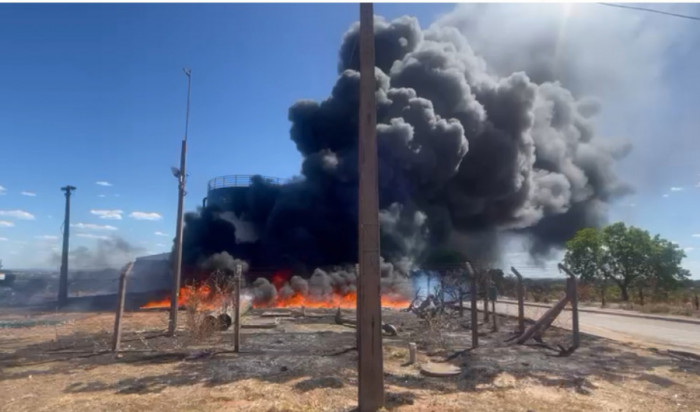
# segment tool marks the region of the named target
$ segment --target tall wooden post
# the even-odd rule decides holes
[[[118,353],[121,337],[121,330],[122,332],[121,324],[124,310],[127,280],[127,277],[133,266],[133,262],[129,262],[123,270],[120,275],[119,288],[119,292],[116,312],[112,346],[112,350],[115,354]]]
[[[573,348],[575,349],[579,347],[580,339],[578,309],[577,279],[578,278],[567,268],[559,263],[559,268],[565,272],[569,277],[567,280],[567,295],[571,306],[572,318],[572,330]]]
[[[238,353],[240,349],[240,320],[241,298],[242,272],[241,264],[237,264],[235,270],[235,290],[234,325],[234,352]]]
[[[522,334],[525,330],[524,317],[524,292],[523,279],[521,274],[513,267],[511,267],[511,271],[513,272],[517,279],[517,288],[518,310],[518,333]]]
[[[360,3],[360,14],[359,52],[360,60],[360,88],[358,154],[359,188],[358,209],[359,207],[358,238],[359,265],[357,306],[358,328],[358,405],[359,412],[376,411],[384,406],[383,361],[381,325],[380,282],[380,269],[379,265],[380,255],[379,223],[378,210],[378,159],[376,134],[375,67],[375,47],[374,40],[373,3]]]
[[[477,297],[478,287],[477,277],[475,272],[468,261],[465,266],[467,274],[470,278],[470,284],[471,282],[470,290],[471,327],[472,335],[472,347],[475,348],[478,346],[478,310],[477,312],[478,301]]]
[[[440,294],[439,298],[440,306],[440,313],[444,313],[445,307],[445,288],[444,275],[441,274],[440,279],[439,277],[440,285]]]
[[[488,305],[489,297],[489,292],[490,276],[488,270],[483,273],[483,295],[484,293],[483,301],[484,323],[488,323],[490,319],[489,316],[489,309]]]
[[[496,309],[495,304],[496,306],[496,300],[494,297],[492,300],[491,298],[492,310],[492,331],[494,332],[498,331],[498,327]]]

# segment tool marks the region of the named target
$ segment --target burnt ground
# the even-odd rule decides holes
[[[333,310],[306,310],[306,317],[263,317],[261,310],[250,311],[244,318],[240,354],[232,353],[232,330],[203,336],[192,327],[187,312],[181,312],[181,326],[177,338],[164,337],[168,314],[164,311],[135,311],[126,313],[121,358],[106,352],[110,346],[114,316],[107,312],[27,312],[19,314],[5,309],[0,312],[0,387],[2,411],[82,410],[159,411],[183,410],[194,411],[225,410],[248,411],[351,411],[356,405],[356,357],[354,328],[335,324]],[[462,319],[455,313],[427,322],[410,313],[385,309],[383,319],[397,326],[399,335],[384,338],[384,356],[387,409],[403,411],[455,411],[474,410],[553,411],[570,410],[641,411],[700,410],[700,362],[671,356],[659,351],[583,335],[580,349],[569,357],[558,357],[556,352],[540,346],[522,346],[505,343],[516,323],[510,319],[500,318],[500,332],[492,332],[484,325],[479,348],[470,351],[469,312]],[[461,375],[451,378],[423,377],[418,365],[407,365],[409,340],[418,344],[418,364],[447,361],[461,368]],[[570,332],[552,327],[545,336],[546,343],[570,345]],[[353,317],[352,311],[344,311],[344,317]]]

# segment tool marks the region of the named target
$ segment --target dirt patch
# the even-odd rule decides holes
[[[1,411],[84,410],[163,411],[179,410],[212,411],[349,411],[356,407],[357,387],[357,359],[355,329],[334,324],[335,310],[317,310],[306,317],[280,317],[271,328],[242,328],[241,353],[232,353],[232,331],[216,332],[204,337],[188,334],[184,325],[175,338],[166,337],[167,313],[160,311],[129,312],[125,316],[122,358],[108,354],[113,318],[112,313],[37,313],[21,318],[3,312],[0,321],[22,320],[27,326],[3,330],[0,340],[0,393],[4,393]],[[569,410],[688,410],[700,406],[700,362],[669,356],[661,352],[583,335],[580,349],[566,358],[542,347],[513,345],[506,342],[516,324],[507,318],[500,319],[500,332],[492,332],[484,325],[479,347],[470,351],[469,312],[462,318],[450,313],[435,327],[409,313],[385,310],[382,319],[398,327],[398,337],[384,337],[386,409],[403,411],[522,410],[552,411]],[[461,371],[458,376],[447,378],[428,377],[420,374],[420,364],[446,361]],[[570,333],[553,327],[544,338],[551,345],[570,345]],[[271,317],[261,317],[262,311],[251,311],[244,320],[249,324],[270,323]],[[417,343],[418,363],[408,366],[408,341]],[[53,322],[34,322],[49,318]]]

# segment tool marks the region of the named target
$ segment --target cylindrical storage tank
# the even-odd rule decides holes
[[[249,188],[255,175],[229,175],[219,177],[212,179],[208,182],[207,206],[218,206],[224,210],[233,211],[237,216],[245,209]],[[272,184],[281,184],[282,180],[278,178],[260,176],[260,178]]]

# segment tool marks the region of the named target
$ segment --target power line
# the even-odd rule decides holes
[[[660,10],[634,6],[620,4],[610,3],[599,3],[597,4],[612,7],[642,11],[660,14],[670,16],[687,19],[693,20],[700,21],[700,17],[696,16],[687,15],[668,12]]]

